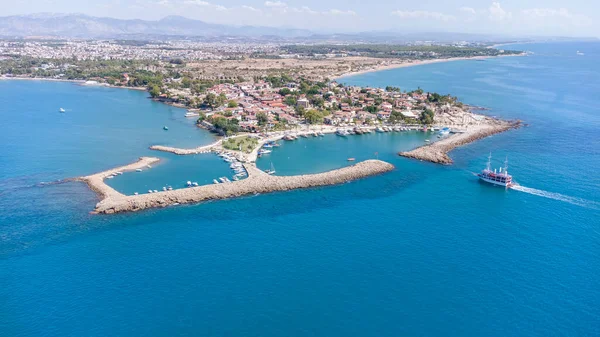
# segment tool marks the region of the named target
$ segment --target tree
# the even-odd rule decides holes
[[[204,99],[204,103],[212,108],[216,105],[216,95],[212,93],[208,93],[205,97]]]
[[[291,92],[292,91],[288,88],[283,88],[279,90],[279,94],[283,96],[289,95]]]
[[[420,120],[422,124],[432,124],[434,121],[434,113],[433,111],[429,109],[426,109],[421,113]]]
[[[289,106],[295,106],[297,103],[297,98],[293,96],[287,96],[284,101],[285,104]]]
[[[320,111],[313,109],[311,109],[304,113],[304,117],[307,123],[312,124],[318,124],[323,122],[323,115]]]
[[[263,112],[259,112],[256,116],[258,121],[258,124],[259,126],[263,126],[267,124],[268,122],[268,116]]]
[[[150,89],[150,94],[152,98],[154,98],[158,97],[161,93],[160,87],[156,85],[152,85]]]
[[[238,103],[234,100],[230,100],[228,103],[228,108],[236,108],[238,105]]]
[[[222,106],[227,100],[227,98],[225,94],[221,93],[216,99],[217,106]]]

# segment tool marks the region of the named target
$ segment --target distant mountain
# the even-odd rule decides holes
[[[312,34],[309,30],[246,26],[242,27],[208,23],[179,16],[169,16],[157,21],[153,21],[134,19],[128,20],[88,16],[83,14],[63,14],[41,13],[37,14],[0,17],[0,36],[20,37],[27,36],[47,36],[85,38],[125,38],[132,37],[142,38],[152,36],[178,36],[201,37],[232,36],[239,36],[258,37],[267,35],[289,38],[307,36]]]

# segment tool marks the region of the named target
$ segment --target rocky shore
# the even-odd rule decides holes
[[[431,144],[423,146],[407,152],[400,152],[399,155],[410,158],[427,161],[435,163],[448,165],[454,163],[447,153],[455,148],[495,134],[503,132],[520,126],[520,122],[501,122],[497,124],[489,124],[473,127],[465,132],[454,134],[449,137]]]
[[[141,158],[138,162],[134,164],[88,176],[79,178],[79,180],[86,182],[92,190],[96,191],[102,199],[95,207],[94,213],[110,214],[115,213],[137,211],[149,208],[214,200],[230,198],[259,193],[264,193],[339,184],[390,171],[395,167],[387,162],[376,160],[367,160],[351,166],[327,172],[316,174],[292,176],[271,176],[260,170],[252,164],[244,164],[248,174],[248,178],[234,182],[201,186],[147,194],[126,196],[109,187],[103,181],[107,174],[132,168],[138,168],[152,158]]]

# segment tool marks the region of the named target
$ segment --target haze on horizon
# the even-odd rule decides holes
[[[3,6],[2,16],[35,14],[40,12],[63,13],[81,13],[89,15],[125,19],[157,20],[170,15],[178,15],[211,23],[309,29],[316,32],[360,32],[367,31],[479,33],[512,36],[534,35],[541,36],[600,37],[599,13],[600,3],[578,0],[568,2],[555,0],[532,0],[524,2],[516,0],[487,1],[467,0],[456,1],[424,0],[419,2],[374,0],[367,2],[355,0],[346,1],[340,0],[323,1],[309,0],[264,1],[260,0],[112,0],[104,1],[43,0],[27,0]]]

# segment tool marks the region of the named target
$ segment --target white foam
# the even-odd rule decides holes
[[[566,202],[575,205],[588,208],[596,209],[600,209],[600,203],[594,201],[563,195],[559,193],[545,191],[527,187],[519,185],[512,185],[511,189],[530,194],[551,199]]]

